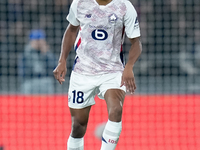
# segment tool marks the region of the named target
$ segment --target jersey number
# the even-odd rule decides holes
[[[84,93],[82,91],[78,91],[77,94],[75,89],[73,92],[72,90],[73,96],[73,103],[78,103],[79,104],[84,102],[83,95],[84,97]]]
[[[95,29],[94,31],[93,29],[92,35],[93,39],[98,40],[106,40],[108,36],[108,34],[105,30],[99,29]]]

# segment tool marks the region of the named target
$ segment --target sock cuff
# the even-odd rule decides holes
[[[118,122],[115,122],[108,120],[107,124],[108,124],[114,127],[121,127],[122,125],[122,121]]]
[[[79,150],[80,149],[81,150],[82,146],[83,148],[84,142],[84,138],[74,138],[70,136],[67,143],[69,149],[72,150],[70,149],[75,149]]]
[[[120,122],[115,122],[108,120],[107,124],[106,125],[105,130],[115,133],[120,133],[122,128],[122,121]]]

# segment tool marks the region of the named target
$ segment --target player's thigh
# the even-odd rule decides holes
[[[71,117],[72,121],[72,124],[76,123],[80,124],[84,126],[86,126],[88,122],[89,114],[91,107],[92,106],[90,106],[80,109],[78,109],[70,108]]]
[[[81,138],[85,135],[87,127],[89,115],[90,110],[91,106],[87,106],[89,107],[86,107],[82,109],[78,109],[70,108],[70,109],[72,124],[71,136],[75,138]]]
[[[123,104],[125,96],[125,91],[124,91],[120,89],[110,89],[108,90],[107,90],[104,96],[107,104],[108,114],[109,120],[112,121],[116,122],[120,122],[122,117]]]
[[[123,106],[125,95],[126,94],[124,90],[118,89],[108,89],[105,94],[104,97],[107,104],[107,106],[108,110],[115,107],[120,107],[122,108]]]

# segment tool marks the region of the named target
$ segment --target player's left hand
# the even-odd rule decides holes
[[[121,86],[124,86],[122,85],[126,86],[126,87],[127,92],[131,92],[129,93],[133,94],[136,88],[135,80],[134,75],[132,68],[133,67],[128,67],[126,66],[123,72],[121,82]]]

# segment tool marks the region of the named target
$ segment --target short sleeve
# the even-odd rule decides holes
[[[77,10],[78,0],[73,0],[73,1],[70,7],[69,13],[66,18],[70,23],[71,24],[74,26],[79,26],[80,24],[79,20],[77,18]]]
[[[125,15],[124,18],[125,31],[128,38],[135,38],[140,36],[140,30],[139,23],[137,17],[137,13],[134,7],[131,3],[132,2],[126,1],[125,2],[127,10]]]

